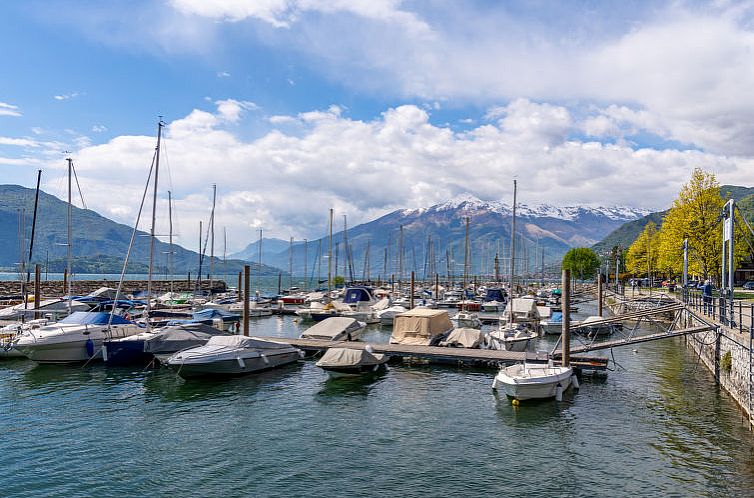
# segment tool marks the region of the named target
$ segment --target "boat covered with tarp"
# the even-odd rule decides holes
[[[383,354],[376,354],[370,351],[369,348],[361,349],[339,348],[330,348],[325,353],[316,363],[317,366],[327,371],[331,376],[350,375],[356,375],[364,373],[373,373],[382,369],[389,359],[387,355]]]
[[[389,343],[394,344],[417,345],[435,345],[447,337],[454,327],[446,310],[417,308],[395,316],[392,332]]]
[[[301,333],[300,338],[305,339],[314,339],[331,341],[352,340],[356,339],[360,335],[366,324],[353,318],[343,317],[330,317],[312,326]]]
[[[471,348],[479,348],[485,344],[485,335],[480,329],[462,327],[453,329],[447,337],[447,338],[439,343],[440,346],[448,347]]]

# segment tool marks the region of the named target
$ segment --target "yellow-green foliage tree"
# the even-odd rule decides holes
[[[689,239],[689,273],[706,277],[719,275],[721,267],[722,241],[722,227],[720,216],[726,201],[720,194],[720,187],[714,175],[697,168],[693,172],[691,178],[682,188],[668,213],[664,218],[659,237],[659,266],[669,272],[679,275],[682,271],[683,261],[683,239]],[[736,257],[740,261],[747,252],[742,230],[736,229]]]
[[[626,256],[626,269],[635,275],[644,275],[657,270],[659,247],[659,235],[655,224],[650,221],[641,233],[628,249]]]

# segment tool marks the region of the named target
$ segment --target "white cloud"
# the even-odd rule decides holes
[[[218,114],[221,119],[231,122],[236,122],[240,119],[242,111],[247,110],[258,110],[260,106],[250,101],[240,101],[232,99],[228,99],[224,100],[219,100],[214,103],[217,105]]]
[[[0,102],[0,116],[4,116],[19,117],[22,115],[17,106],[9,104],[4,102]]]
[[[92,126],[91,131],[97,133],[101,133],[107,131],[107,127],[103,125],[100,125],[96,124]]]
[[[670,201],[695,166],[717,173],[720,181],[754,184],[754,165],[751,159],[720,156],[699,151],[635,149],[624,145],[574,140],[568,137],[585,126],[562,106],[519,99],[499,109],[497,120],[461,133],[430,123],[427,111],[411,104],[388,109],[378,118],[364,122],[342,116],[339,107],[282,117],[281,121],[297,121],[296,135],[274,130],[255,140],[243,140],[230,131],[238,125],[219,106],[214,113],[197,110],[169,124],[164,137],[169,160],[164,163],[169,172],[161,173],[161,191],[172,189],[177,213],[184,230],[178,239],[187,246],[195,247],[195,226],[209,215],[212,182],[218,184],[217,227],[227,226],[231,249],[238,249],[255,237],[253,229],[262,226],[269,235],[315,238],[323,234],[328,208],[348,214],[351,224],[367,221],[393,209],[432,205],[464,192],[472,192],[482,198],[510,200],[512,178],[519,177],[520,199],[524,203],[627,205],[660,209],[656,202]],[[154,136],[119,136],[102,145],[90,145],[77,151],[77,167],[89,206],[131,224],[154,148]],[[122,199],[133,199],[133,210],[126,211],[122,200],[112,207],[113,171],[118,171],[118,188]],[[248,120],[273,119],[249,115]],[[590,117],[608,111],[596,109]]]
[[[76,92],[71,92],[73,93],[55,95],[54,94],[53,99],[59,101],[64,101],[73,99],[83,94]]]
[[[226,71],[222,71],[217,73],[217,77],[220,78],[228,78],[232,75],[228,72]]]

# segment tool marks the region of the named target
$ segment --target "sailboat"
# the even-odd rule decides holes
[[[488,337],[490,348],[494,349],[521,352],[526,351],[533,342],[538,336],[538,331],[525,326],[519,323],[514,320],[514,302],[513,295],[515,268],[516,213],[517,180],[514,180],[514,191],[512,213],[511,240],[511,253],[510,270],[508,316],[507,322],[501,325],[497,330],[490,332]]]
[[[32,360],[43,363],[64,363],[86,361],[101,357],[103,340],[112,337],[124,337],[138,333],[142,330],[137,324],[120,316],[113,317],[111,313],[78,311],[71,313],[73,305],[71,287],[72,239],[72,220],[71,181],[73,170],[73,160],[67,157],[68,169],[68,220],[67,265],[68,281],[67,296],[69,316],[54,324],[43,326],[37,329],[23,329],[14,342],[13,347]]]

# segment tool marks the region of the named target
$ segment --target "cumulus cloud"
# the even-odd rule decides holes
[[[9,104],[4,102],[0,102],[0,116],[4,116],[19,117],[21,116],[21,112],[19,111],[17,106]]]
[[[77,92],[73,92],[71,93],[55,95],[53,97],[54,100],[59,101],[64,101],[73,99],[81,95],[81,93]]]
[[[234,121],[220,103],[214,112],[196,110],[168,124],[164,137],[167,153],[160,191],[171,190],[183,230],[178,240],[190,247],[196,247],[195,226],[209,215],[212,183],[218,183],[217,227],[227,227],[231,249],[238,249],[256,236],[252,230],[261,226],[270,235],[314,238],[324,234],[328,208],[348,214],[351,224],[364,222],[397,208],[429,206],[465,192],[473,192],[481,198],[510,201],[512,178],[518,177],[522,203],[621,205],[663,209],[655,203],[673,198],[694,167],[701,167],[717,173],[721,181],[754,182],[754,165],[750,159],[720,156],[696,150],[652,150],[569,138],[595,116],[604,116],[610,109],[596,109],[589,117],[576,117],[565,107],[520,98],[496,110],[496,119],[461,132],[432,124],[428,112],[417,105],[405,105],[387,109],[377,118],[365,121],[345,117],[338,106],[284,118],[298,122],[295,135],[275,129],[254,140],[244,140],[232,131],[246,120]],[[104,144],[82,147],[75,156],[88,205],[130,224],[154,150],[154,136],[118,136]],[[112,171],[119,171],[119,199],[133,199],[131,211],[123,201],[112,204]],[[273,118],[249,115],[249,121]],[[163,220],[167,208],[162,200]]]

